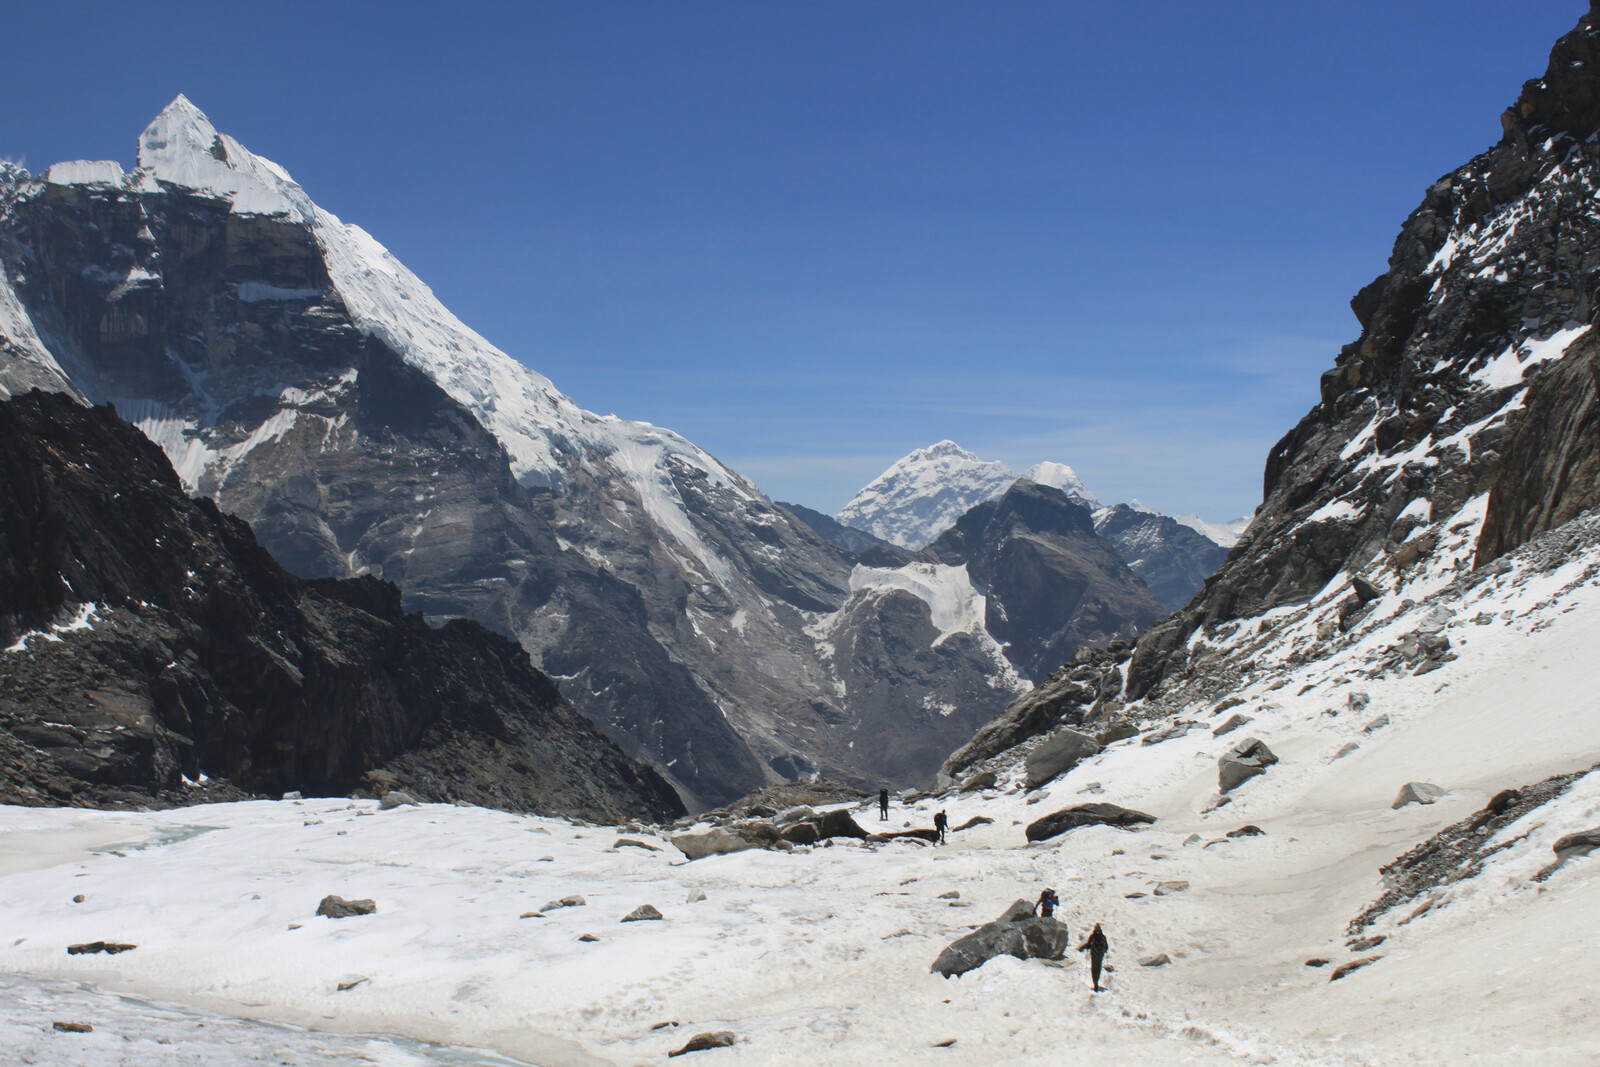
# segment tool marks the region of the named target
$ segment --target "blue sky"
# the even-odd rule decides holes
[[[1179,3],[696,3],[544,2],[529,4],[32,4],[6,14],[12,40],[0,72],[0,154],[39,170],[62,158],[133,158],[136,134],[179,91],[255,152],[282,163],[320,204],[378,236],[471,325],[589,408],[673,427],[751,477],[772,496],[831,511],[901,454],[945,437],[1021,468],[1044,458],[1072,464],[1104,501],[1137,497],[1164,510],[1227,518],[1255,506],[1266,450],[1315,403],[1317,376],[1357,331],[1347,299],[1384,267],[1395,232],[1430,182],[1498,139],[1498,116],[1587,6],[1578,1],[1461,0]]]

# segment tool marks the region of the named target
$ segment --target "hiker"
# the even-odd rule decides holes
[[[880,813],[880,821],[887,821],[889,813],[889,792],[886,787],[880,790],[878,798]]]
[[[1097,922],[1092,931],[1078,951],[1089,951],[1093,990],[1095,992],[1103,992],[1099,982],[1103,961],[1108,949],[1108,940]]]
[[[1034,907],[1034,912],[1045,918],[1053,918],[1053,913],[1059,902],[1055,890],[1048,888],[1043,890]]]
[[[934,817],[934,825],[937,836],[937,843],[941,844],[945,843],[948,826],[948,818],[945,810],[939,810]]]

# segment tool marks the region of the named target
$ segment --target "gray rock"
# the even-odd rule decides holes
[[[1265,831],[1253,824],[1247,824],[1227,833],[1226,838],[1235,838],[1257,836],[1265,836]]]
[[[1030,752],[1026,760],[1026,775],[1028,787],[1035,788],[1070,770],[1083,760],[1100,752],[1102,747],[1095,739],[1074,730],[1064,728],[1057,731]]]
[[[997,780],[997,775],[992,771],[983,771],[971,776],[960,784],[960,792],[970,792],[995,787]]]
[[[782,829],[804,821],[815,820],[817,816],[816,811],[809,805],[797,805],[784,810],[775,816],[772,820],[773,824],[781,830]]]
[[[784,828],[781,833],[782,838],[792,844],[809,845],[814,844],[821,839],[818,831],[817,824],[813,821],[802,821]]]
[[[1381,714],[1372,720],[1363,727],[1363,732],[1367,734],[1373,733],[1380,729],[1384,728],[1390,724],[1390,717],[1386,714]]]
[[[686,903],[694,903],[706,900],[707,896],[704,890],[700,888],[694,888],[689,893],[686,899]]]
[[[1349,709],[1354,712],[1364,710],[1370,703],[1370,695],[1362,690],[1356,692],[1352,692],[1348,695],[1347,702]]]
[[[1277,758],[1263,742],[1255,738],[1247,738],[1232,749],[1219,760],[1219,785],[1221,792],[1227,793],[1254,777],[1264,773],[1268,767],[1278,762]]]
[[[1254,720],[1250,717],[1242,714],[1236,713],[1212,731],[1213,737],[1219,737],[1231,732]]]
[[[1144,735],[1141,739],[1141,745],[1149,745],[1184,736],[1191,730],[1199,727],[1199,723],[1188,720],[1177,720],[1165,726],[1152,731]]]
[[[754,848],[771,848],[782,839],[771,823],[741,823],[723,827],[716,827],[700,833],[687,833],[672,835],[668,840],[692,861],[709,856],[727,854]]]
[[[1357,742],[1349,742],[1344,745],[1330,758],[1330,762],[1343,758],[1357,751],[1361,747]]]
[[[955,900],[960,898],[960,892],[957,890],[950,890],[938,895],[937,899],[942,899]]]
[[[990,817],[978,815],[970,818],[959,825],[952,828],[950,832],[958,832],[978,826],[991,824],[995,821]]]
[[[1564,859],[1570,856],[1581,856],[1596,848],[1600,848],[1600,826],[1589,830],[1563,836],[1552,845],[1552,850]]]
[[[93,1024],[70,1021],[53,1021],[52,1026],[55,1031],[67,1033],[88,1033],[93,1032]]]
[[[291,791],[283,794],[281,798],[284,801],[297,801],[303,799],[302,793],[299,791]]]
[[[1188,890],[1191,884],[1185,880],[1172,880],[1158,883],[1154,891],[1154,895],[1159,896],[1170,895]]]
[[[418,799],[408,792],[401,790],[391,790],[382,797],[379,803],[380,810],[391,810],[401,806],[410,805],[414,806],[420,803]]]
[[[1153,968],[1167,965],[1171,963],[1170,957],[1165,953],[1161,953],[1156,955],[1141,957],[1138,961],[1140,966]]]
[[[684,1046],[668,1053],[669,1058],[683,1055],[692,1052],[733,1046],[738,1039],[733,1031],[717,1031],[700,1033],[691,1038]]]
[[[1396,810],[1412,803],[1431,804],[1446,794],[1447,790],[1431,783],[1409,782],[1402,787],[1391,807]]]
[[[930,969],[946,978],[973,970],[998,955],[1005,954],[1021,959],[1062,959],[1070,940],[1067,926],[1059,920],[1034,916],[1031,903],[1017,899],[997,921],[982,926],[946,946]]]
[[[328,895],[322,899],[316,912],[317,916],[325,916],[331,918],[340,918],[372,914],[376,913],[376,903],[371,899],[349,900],[336,895]]]
[[[1353,940],[1346,945],[1354,952],[1365,952],[1377,947],[1387,940],[1387,935],[1376,935]]]
[[[1098,802],[1075,806],[1059,811],[1035,821],[1027,826],[1026,835],[1029,842],[1044,840],[1083,826],[1102,825],[1129,827],[1156,821],[1154,816],[1108,803]]]
[[[647,921],[661,920],[665,917],[653,905],[645,904],[639,906],[622,919],[621,922]]]
[[[557,910],[564,908],[586,906],[586,899],[580,895],[570,895],[561,899],[548,902],[540,910],[546,912]]]

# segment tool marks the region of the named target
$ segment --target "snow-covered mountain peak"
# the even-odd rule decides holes
[[[910,452],[857,493],[835,517],[840,522],[866,531],[902,547],[917,550],[932,542],[971,507],[1002,495],[1020,475],[1002,461],[985,461],[948,439]]]
[[[228,200],[237,214],[287,215],[301,222],[309,222],[316,208],[284,169],[247,151],[237,140],[218,132],[207,116],[181,93],[152,121],[139,138],[138,159],[140,169],[132,179],[138,183],[149,181],[189,189]]]
[[[1192,512],[1174,516],[1175,521],[1194,530],[1224,548],[1232,548],[1254,517],[1254,512],[1248,515],[1218,523],[1206,522],[1197,514]]]
[[[1058,489],[1070,497],[1092,508],[1099,507],[1099,502],[1072,467],[1065,464],[1049,461],[1033,464],[1022,476],[1028,480]]]

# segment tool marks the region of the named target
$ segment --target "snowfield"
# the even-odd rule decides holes
[[[1304,663],[1292,656],[1342,589],[1211,634],[1261,665],[1231,709],[1194,708],[1199,727],[1155,744],[1125,740],[1036,791],[1024,790],[1014,752],[996,789],[897,804],[888,827],[926,826],[942,806],[957,827],[976,814],[993,819],[936,848],[905,842],[743,852],[689,863],[659,834],[435,804],[380,812],[374,802],[339,799],[245,803],[146,813],[0,808],[0,1035],[27,1062],[44,1064],[269,1063],[655,1064],[697,1032],[733,1030],[739,1043],[690,1060],[746,1064],[1049,1064],[1256,1063],[1309,1064],[1596,1063],[1600,1047],[1600,854],[1575,857],[1540,883],[1555,838],[1600,825],[1600,772],[1506,828],[1482,872],[1436,891],[1431,909],[1399,906],[1359,934],[1387,940],[1355,953],[1349,923],[1384,892],[1379,868],[1509,788],[1600,764],[1594,650],[1600,642],[1600,557],[1593,520],[1563,545],[1561,530],[1469,583],[1452,579],[1482,506],[1472,504],[1430,563],[1383,593],[1363,622]],[[1094,996],[1077,953],[1061,964],[1000,958],[950,981],[928,973],[943,945],[1048,885],[1057,889],[1075,942],[1100,921],[1111,939],[1109,993]],[[1088,799],[1122,803],[1158,817],[1147,831],[1090,828],[1028,846],[1022,830],[1034,818]],[[1396,636],[1421,624],[1448,635],[1457,658],[1421,675],[1382,669]],[[1217,808],[1217,757],[1247,736],[1263,739],[1281,760]],[[377,914],[332,920],[313,914],[325,894],[375,900]],[[1391,808],[1401,785],[1428,781],[1448,791],[1435,804]],[[67,955],[67,945],[101,939],[138,945],[120,955]],[[1378,960],[1331,983],[1333,966],[1370,955]],[[663,921],[621,922],[642,903],[661,909]],[[1253,721],[1219,738],[1210,731],[1235,712]],[[93,1034],[56,1033],[53,1021],[91,1022]],[[585,905],[544,910],[543,904],[576,893]],[[866,807],[856,816],[869,831],[883,826]],[[1145,968],[1136,961],[1163,952],[1171,964]],[[1225,837],[1247,823],[1262,836]]]

